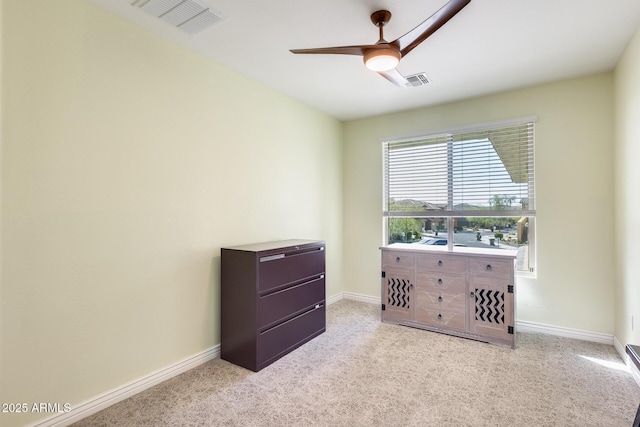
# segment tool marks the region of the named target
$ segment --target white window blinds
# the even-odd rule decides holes
[[[454,131],[442,134],[383,143],[384,165],[384,216],[457,216],[535,216],[534,165],[534,124],[532,120],[520,123],[472,130]]]

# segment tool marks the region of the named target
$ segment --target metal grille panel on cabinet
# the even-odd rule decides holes
[[[388,278],[387,288],[388,290],[388,305],[397,307],[402,308],[409,309],[411,304],[410,297],[410,292],[409,292],[411,284],[406,280],[402,279],[398,279],[391,277],[393,278]]]
[[[475,315],[476,321],[484,322],[496,325],[500,325],[504,324],[505,317],[504,312],[504,292],[496,290],[484,289],[475,289]]]

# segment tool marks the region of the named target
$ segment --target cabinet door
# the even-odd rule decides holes
[[[412,320],[414,311],[414,270],[386,268],[382,274],[382,303],[383,307],[382,316],[383,321],[399,322]]]
[[[490,340],[510,344],[514,342],[514,325],[513,312],[514,294],[509,292],[509,279],[503,279],[479,276],[471,276],[469,285],[470,305],[470,332],[484,337]]]

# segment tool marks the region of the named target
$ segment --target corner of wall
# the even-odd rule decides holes
[[[640,328],[632,326],[632,315],[637,320],[640,316],[640,266],[633,262],[640,254],[640,250],[635,243],[632,232],[635,222],[636,212],[640,205],[636,195],[636,187],[634,183],[640,181],[640,173],[634,164],[640,153],[636,143],[640,135],[640,126],[636,119],[640,111],[640,83],[637,78],[640,67],[640,28],[631,39],[614,70],[614,159],[615,165],[614,188],[614,212],[613,225],[614,229],[615,284],[615,309],[614,332],[616,339],[620,340],[623,356],[625,344],[640,344]]]

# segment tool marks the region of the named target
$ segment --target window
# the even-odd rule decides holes
[[[519,271],[534,271],[535,206],[534,163],[534,116],[516,121],[495,123],[457,129],[397,140],[383,141],[384,171],[384,199],[383,215],[385,219],[388,243],[398,242],[446,246],[451,250],[456,246],[465,246],[499,250],[518,250],[517,267]]]

